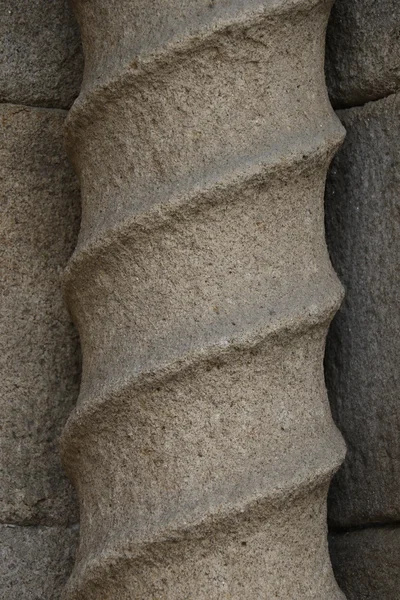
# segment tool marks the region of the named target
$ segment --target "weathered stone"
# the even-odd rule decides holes
[[[0,102],[18,103],[36,106],[69,107],[79,92],[82,75],[83,60],[78,27],[74,19],[67,0],[0,0],[0,37],[1,41],[0,56]]]
[[[333,482],[330,497],[330,521],[341,526],[400,520],[400,322],[399,301],[400,279],[399,259],[400,253],[400,95],[393,95],[386,99],[362,107],[338,112],[347,130],[345,144],[335,159],[328,179],[326,207],[327,239],[333,263],[346,289],[345,300],[331,328],[327,344],[326,369],[328,390],[335,420],[346,440],[348,451],[346,460]]]
[[[398,600],[400,593],[400,528],[381,528],[375,527],[363,530],[331,536],[330,541],[330,548],[332,561],[338,583],[345,593],[347,600]]]
[[[360,105],[368,101],[383,97],[400,89],[400,0],[336,0],[331,16],[327,33],[326,71],[328,87],[333,105],[339,107]]]
[[[0,105],[0,165],[2,226],[0,246],[2,278],[2,294],[0,322],[0,359],[2,376],[0,382],[1,427],[0,446],[0,521],[10,523],[24,524],[76,522],[77,516],[72,489],[62,471],[57,442],[60,430],[75,403],[79,384],[79,357],[76,335],[63,304],[60,281],[61,274],[75,244],[79,225],[79,200],[76,180],[68,163],[63,146],[64,110],[35,109],[14,105]]]
[[[326,535],[326,497],[329,480],[344,456],[344,444],[331,418],[324,385],[322,363],[327,327],[343,292],[330,264],[323,229],[323,191],[328,164],[344,133],[328,101],[323,71],[324,40],[330,2],[319,0],[260,0],[216,2],[193,0],[96,0],[75,3],[87,59],[83,91],[68,116],[67,142],[83,188],[83,216],[79,243],[65,274],[66,296],[81,336],[84,363],[80,398],[63,434],[63,458],[81,499],[81,541],[78,559],[64,596],[69,600],[204,599],[338,600],[342,595],[335,582],[329,560]]]
[[[0,582],[2,600],[59,600],[63,587],[72,567],[78,535],[78,528],[48,527],[24,527],[0,525]]]

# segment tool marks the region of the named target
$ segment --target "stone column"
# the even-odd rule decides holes
[[[75,569],[64,594],[67,600],[189,599],[273,599],[331,600],[343,598],[333,577],[327,549],[326,498],[330,478],[344,457],[344,444],[331,418],[325,391],[322,365],[327,327],[340,302],[343,291],[330,265],[324,238],[323,193],[327,166],[344,133],[328,102],[323,73],[325,27],[331,3],[324,0],[233,1],[77,0],[75,4],[87,60],[82,91],[67,120],[68,149],[82,185],[83,209],[79,242],[65,274],[66,298],[82,338],[83,370],[80,398],[63,434],[63,461],[77,489],[81,508],[81,539]]]
[[[79,387],[80,361],[78,339],[64,306],[61,289],[61,274],[75,245],[79,227],[80,207],[77,183],[66,156],[63,141],[63,127],[67,109],[79,90],[82,59],[77,26],[65,0],[46,2],[39,0],[0,0],[0,30],[1,46],[0,79],[0,196],[1,214],[0,254],[1,288],[0,317],[0,407],[1,413],[0,456],[0,597],[5,600],[57,600],[72,566],[77,537],[78,512],[73,490],[62,470],[58,447],[58,439],[62,428],[75,403]]]

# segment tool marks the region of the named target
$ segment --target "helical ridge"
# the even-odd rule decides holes
[[[325,29],[331,3],[324,0],[75,0],[75,9],[81,28],[86,62],[83,89],[67,120],[67,146],[81,183],[83,208],[80,238],[65,275],[65,295],[82,339],[83,369],[80,399],[64,431],[62,445],[64,464],[77,489],[81,508],[81,538],[76,567],[63,596],[68,600],[155,599],[338,599],[343,597],[334,580],[327,551],[325,503],[330,478],[344,458],[344,444],[332,421],[326,398],[322,365],[326,330],[343,293],[330,264],[324,239],[323,192],[328,164],[344,133],[330,106],[322,73]]]

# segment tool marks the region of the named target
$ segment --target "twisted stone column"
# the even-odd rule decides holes
[[[333,577],[326,545],[326,497],[329,480],[344,457],[344,444],[332,421],[325,393],[322,364],[326,331],[343,293],[330,264],[324,240],[322,197],[328,164],[344,133],[328,102],[323,75],[324,35],[331,1],[309,0],[239,1],[159,0],[75,1],[85,47],[86,69],[82,94],[69,114],[67,144],[82,185],[83,213],[79,243],[65,275],[66,296],[82,339],[83,375],[79,404],[68,422],[63,439],[64,463],[78,490],[81,507],[81,539],[76,566],[64,596],[69,600],[154,599],[342,599]]]

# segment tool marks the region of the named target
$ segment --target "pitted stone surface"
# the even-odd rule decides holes
[[[346,289],[345,299],[328,335],[326,362],[327,385],[334,417],[347,442],[348,452],[346,461],[334,479],[330,494],[330,521],[336,525],[345,526],[378,522],[398,521],[400,517],[400,370],[400,322],[399,301],[400,279],[399,259],[400,255],[400,96],[393,95],[386,99],[362,107],[338,112],[347,130],[345,143],[335,159],[328,180],[326,206],[327,240],[333,263]]]
[[[400,2],[396,0],[336,0],[332,11],[327,34],[326,70],[328,89],[334,106],[340,107],[361,105],[368,101],[381,98],[400,89]]]
[[[81,538],[77,561],[63,597],[69,600],[261,600],[338,600],[344,598],[333,577],[327,548],[326,499],[329,480],[344,457],[344,444],[329,412],[322,367],[326,330],[343,294],[330,263],[324,238],[323,195],[327,166],[344,133],[328,101],[323,71],[324,40],[330,2],[323,0],[152,0],[76,0],[74,4],[82,32],[86,62],[84,87],[67,120],[67,145],[82,186],[82,222],[78,245],[64,275],[66,298],[82,339],[83,373],[79,401],[65,428],[62,443],[64,463],[78,491],[81,505]]]
[[[78,528],[50,527],[24,527],[0,525],[0,583],[2,600],[59,600],[62,589],[72,567],[78,536]]]
[[[63,148],[64,110],[33,109],[16,105],[1,105],[0,110],[1,135],[0,142],[0,164],[2,224],[0,250],[1,254],[2,284],[0,354],[2,376],[0,382],[1,431],[0,442],[0,521],[26,525],[77,522],[76,506],[72,489],[62,470],[58,448],[59,433],[76,400],[79,383],[79,358],[77,338],[63,303],[60,278],[67,260],[76,242],[80,211],[77,184]]]
[[[68,108],[79,93],[83,67],[83,58],[78,27],[73,17],[68,0],[0,0],[0,37],[1,41],[0,56],[0,102],[40,106]]]
[[[375,527],[368,529],[333,535],[330,539],[330,550],[336,578],[340,586],[345,593],[347,600],[398,600],[400,588],[400,528]]]

